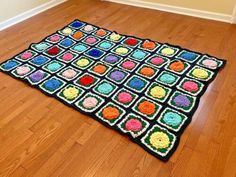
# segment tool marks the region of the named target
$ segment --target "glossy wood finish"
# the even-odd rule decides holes
[[[54,99],[44,95],[38,91],[0,72],[0,176],[29,177],[51,177],[61,176],[66,177],[89,176],[114,176],[131,177],[153,176],[164,177],[170,176],[187,177],[234,177],[236,173],[236,118],[236,62],[235,58],[236,54],[236,27],[229,24],[145,9],[99,1],[71,0],[6,30],[0,33],[0,61],[2,62],[26,48],[31,44],[54,32],[76,18],[123,33],[174,44],[204,53],[208,53],[228,60],[226,67],[222,70],[203,96],[199,107],[193,118],[192,122],[184,132],[178,149],[167,163],[162,162],[146,152],[127,138],[103,126],[96,121],[66,106]]]

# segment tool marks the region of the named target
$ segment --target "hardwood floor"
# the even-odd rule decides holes
[[[171,176],[180,177],[236,177],[236,171],[236,63],[236,27],[229,24],[146,9],[139,8],[94,0],[90,1],[82,0],[71,0],[10,28],[0,32],[0,61],[2,62],[26,48],[31,44],[54,32],[76,18],[122,33],[179,45],[183,47],[222,58],[226,58],[228,62],[226,66],[218,75],[201,100],[200,106],[195,114],[191,123],[183,134],[178,149],[167,163],[162,162],[148,153],[125,137],[103,126],[99,123],[62,104],[58,101],[42,94],[37,90],[32,88],[0,72],[0,176],[25,177],[53,177],[57,176],[70,177],[82,176],[86,177],[95,176],[128,177],[135,176],[140,177],[145,176],[150,177],[154,176],[163,177]]]

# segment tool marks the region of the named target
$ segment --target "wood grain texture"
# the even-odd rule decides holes
[[[236,27],[229,24],[145,9],[94,0],[69,0],[69,1],[23,22],[0,33],[0,58],[1,62],[20,52],[32,43],[37,42],[46,36],[54,32],[76,18],[122,33],[182,46],[182,47],[223,58],[228,60],[226,67],[221,71],[202,98],[198,109],[195,114],[191,123],[182,135],[180,144],[177,150],[168,162],[164,163],[146,152],[127,138],[107,128],[90,118],[66,106],[54,99],[44,95],[38,91],[0,72],[0,176],[29,177],[78,177],[82,176],[87,177],[93,176],[100,177],[129,177],[133,176],[140,177],[165,177],[169,176],[180,177],[236,177],[236,171],[236,91],[236,46],[235,42],[236,36]]]

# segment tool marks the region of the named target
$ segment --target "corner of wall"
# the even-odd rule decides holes
[[[231,22],[232,24],[236,24],[236,4],[235,4],[232,15]]]

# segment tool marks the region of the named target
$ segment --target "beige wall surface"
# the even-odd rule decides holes
[[[222,13],[232,15],[233,10],[235,3],[236,5],[236,0],[141,0],[144,1],[158,3],[169,5],[182,7],[187,8],[196,9],[198,10],[209,11],[218,13]]]
[[[52,0],[0,0],[0,22],[8,19],[24,12],[31,9],[43,4]]]

